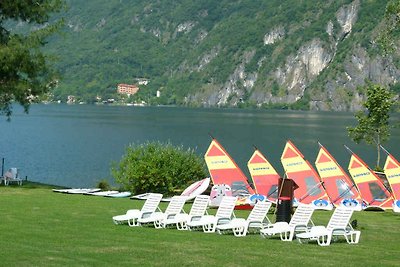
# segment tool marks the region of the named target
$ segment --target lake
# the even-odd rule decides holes
[[[105,179],[114,184],[110,171],[111,163],[120,160],[129,144],[157,140],[196,149],[197,154],[203,156],[211,141],[210,134],[216,138],[248,176],[247,163],[256,146],[269,160],[281,175],[283,171],[280,159],[286,140],[290,139],[313,165],[319,149],[318,141],[326,147],[346,171],[350,156],[342,144],[348,146],[373,168],[375,165],[376,153],[374,148],[364,144],[358,145],[349,139],[346,128],[356,123],[353,113],[318,112],[227,109],[196,109],[172,107],[130,107],[99,105],[90,105],[36,104],[31,106],[29,114],[23,113],[20,107],[15,106],[11,122],[7,122],[5,117],[0,118],[1,133],[0,150],[0,157],[5,159],[4,170],[14,166],[20,169],[20,175],[34,181],[69,187],[93,187],[101,180]],[[395,157],[400,158],[400,128],[392,130],[391,140],[385,146]],[[380,164],[386,159],[384,155]]]

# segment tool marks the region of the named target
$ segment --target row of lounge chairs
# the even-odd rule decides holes
[[[262,237],[270,237],[279,234],[282,241],[291,241],[296,237],[300,243],[304,243],[305,241],[316,240],[319,245],[324,246],[330,245],[333,237],[344,236],[348,244],[354,244],[359,242],[360,235],[360,231],[354,230],[349,222],[353,213],[351,209],[339,207],[335,209],[326,227],[324,226],[315,226],[311,219],[314,209],[311,205],[306,205],[302,204],[298,206],[289,223],[285,222],[281,222],[271,223],[267,216],[272,203],[268,202],[257,202],[247,218],[236,218],[234,214],[234,210],[237,198],[229,196],[223,197],[215,215],[208,215],[207,210],[210,196],[200,195],[196,197],[189,213],[185,213],[183,209],[187,197],[181,196],[173,196],[164,213],[159,208],[159,204],[162,198],[161,194],[151,193],[141,209],[128,210],[126,214],[114,216],[113,220],[115,224],[123,224],[127,223],[130,226],[138,226],[146,224],[153,224],[156,229],[174,226],[179,230],[202,230],[207,233],[217,232],[221,234],[225,232],[231,232],[238,237],[244,236],[252,230],[259,231]]]

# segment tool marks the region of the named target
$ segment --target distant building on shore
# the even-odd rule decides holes
[[[117,92],[120,94],[134,95],[135,94],[139,91],[139,87],[137,85],[123,84],[118,84],[117,87]]]

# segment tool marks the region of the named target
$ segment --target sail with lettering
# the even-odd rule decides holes
[[[278,194],[278,183],[279,175],[274,168],[262,153],[256,148],[247,165],[252,178],[253,183],[256,193],[272,202],[276,202]]]
[[[387,156],[386,161],[384,167],[384,172],[386,176],[388,182],[391,188],[394,199],[393,207],[393,211],[398,212],[400,212],[400,165],[399,161],[395,158],[385,149],[381,146],[383,150],[387,153]]]
[[[213,138],[213,139],[205,154],[205,159],[212,181],[214,185],[228,185],[230,188],[233,196],[246,196],[253,195],[254,191],[249,184],[247,178],[242,171],[235,162],[217,140]]]
[[[304,157],[300,151],[293,144],[289,139],[286,144],[281,157],[281,161],[287,178],[291,179],[300,187],[294,191],[294,197],[295,197],[293,205],[298,205],[298,203],[310,204],[314,205],[316,209],[322,209],[331,210],[333,206],[317,173],[308,161],[304,159]]]
[[[358,188],[359,191],[363,199],[367,209],[373,209],[377,208],[380,209],[388,209],[392,208],[393,202],[393,198],[390,192],[386,188],[374,171],[372,171],[364,161],[347,147],[346,147],[351,154],[351,156],[348,168],[349,172]]]
[[[363,206],[362,198],[355,185],[347,174],[334,158],[323,145],[319,144],[320,148],[319,152],[316,159],[315,164],[317,170],[323,183],[327,193],[331,200],[333,205],[337,207],[339,206],[343,206],[355,209],[356,210],[361,210]]]

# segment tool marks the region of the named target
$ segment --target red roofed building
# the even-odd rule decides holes
[[[135,85],[125,84],[118,84],[117,87],[117,91],[120,95],[121,94],[133,95],[137,93],[139,89],[139,87]]]

